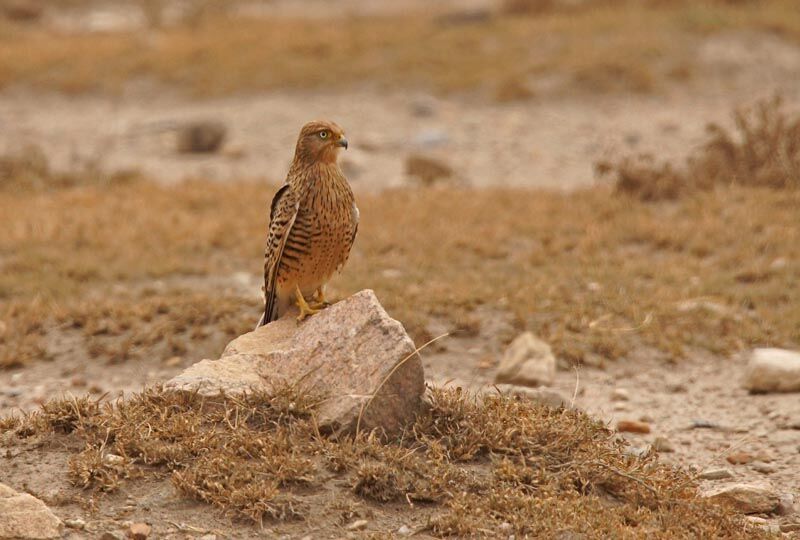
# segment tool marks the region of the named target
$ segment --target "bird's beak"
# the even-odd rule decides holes
[[[347,139],[343,136],[336,141],[336,146],[345,148],[346,150],[348,147],[348,143]]]

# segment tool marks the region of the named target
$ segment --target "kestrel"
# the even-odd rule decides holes
[[[303,126],[299,135],[294,156],[285,184],[276,193],[271,204],[269,229],[265,252],[264,276],[265,310],[258,327],[282,317],[294,302],[300,310],[298,322],[325,307],[324,286],[347,260],[357,232],[359,215],[352,190],[337,161],[339,150],[349,146],[341,127],[331,121],[313,121]],[[313,304],[309,304],[306,298],[312,298]]]

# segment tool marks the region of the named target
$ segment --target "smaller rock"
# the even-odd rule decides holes
[[[627,432],[645,434],[650,433],[651,431],[650,425],[644,422],[637,421],[631,420],[620,420],[617,425],[617,431],[622,432]]]
[[[622,388],[616,388],[611,392],[611,397],[612,401],[629,401],[630,398],[629,393],[626,389]]]
[[[20,493],[0,482],[0,538],[43,539],[60,538],[62,534],[63,524],[42,501],[26,493]]]
[[[125,540],[125,536],[121,533],[117,532],[107,531],[100,536],[100,540]]]
[[[129,528],[129,536],[134,540],[145,540],[151,534],[152,528],[148,524],[144,523],[132,523]]]
[[[397,529],[397,534],[401,536],[409,536],[413,534],[413,530],[409,527],[405,525],[402,526]]]
[[[503,522],[498,526],[498,530],[503,533],[510,533],[513,531],[513,527],[511,523],[507,522]]]
[[[720,425],[712,421],[705,419],[693,419],[690,428],[693,429],[719,429]]]
[[[180,153],[213,153],[220,149],[226,137],[227,129],[222,122],[211,120],[200,120],[188,123],[178,128],[176,145],[177,149]]]
[[[800,352],[774,348],[759,348],[753,350],[745,370],[743,386],[752,393],[781,392],[800,392]]]
[[[175,367],[180,366],[183,362],[183,358],[179,356],[173,356],[169,358],[168,358],[164,361],[164,365],[168,367]]]
[[[104,464],[109,465],[117,465],[124,464],[126,458],[115,454],[109,453],[104,455],[102,459]]]
[[[698,478],[705,480],[717,480],[733,478],[734,474],[729,469],[723,468],[719,468],[717,469],[711,469],[704,471],[698,475]]]
[[[674,446],[670,440],[662,436],[658,436],[660,437],[656,437],[653,443],[653,447],[657,452],[664,453],[670,453],[675,451]]]
[[[530,332],[525,332],[516,338],[509,346],[499,364],[497,373],[494,380],[499,383],[507,383],[525,386],[546,386],[552,384],[555,378],[556,368],[556,360],[549,345],[536,337]]]
[[[73,518],[71,519],[64,519],[64,523],[67,527],[73,529],[82,530],[86,527],[86,522],[79,518]]]
[[[716,488],[703,492],[704,497],[717,502],[728,505],[745,514],[760,513],[769,513],[776,510],[780,501],[778,494],[767,484],[754,484],[736,483]]]
[[[630,408],[627,403],[621,402],[616,402],[618,403],[614,403],[612,409],[616,412],[625,412],[630,410]]]
[[[728,455],[725,459],[730,463],[736,465],[747,464],[753,461],[754,457],[750,454],[746,452],[735,452]]]
[[[753,461],[750,465],[752,469],[760,473],[765,474],[769,474],[774,473],[776,469],[775,465],[761,461]]]
[[[452,168],[441,160],[428,155],[416,154],[411,154],[406,158],[405,169],[406,173],[410,176],[418,178],[423,184],[430,185],[438,180],[452,177],[455,174]]]
[[[200,536],[198,540],[217,540],[217,535],[212,533],[208,533],[201,536]]]
[[[352,531],[358,530],[362,530],[366,528],[368,524],[368,520],[361,519],[355,521],[351,523],[347,526],[347,530]]]
[[[795,512],[794,500],[795,498],[792,493],[781,493],[779,496],[779,503],[776,512],[778,515],[785,516],[792,516]]]

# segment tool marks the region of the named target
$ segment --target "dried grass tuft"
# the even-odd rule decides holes
[[[307,519],[309,508],[324,504],[331,514],[362,501],[383,504],[402,501],[401,512],[427,516],[428,530],[437,537],[509,534],[547,538],[571,531],[606,537],[645,535],[656,537],[695,536],[758,537],[759,531],[747,527],[739,515],[697,497],[695,481],[684,471],[659,463],[655,454],[637,458],[624,453],[624,443],[602,424],[577,411],[551,409],[515,398],[497,395],[478,397],[456,390],[431,390],[429,408],[398,438],[383,442],[375,433],[337,440],[322,438],[314,427],[314,399],[291,388],[239,397],[223,396],[214,399],[152,388],[109,406],[75,399],[49,403],[40,411],[22,419],[0,420],[0,425],[23,429],[44,438],[72,437],[84,442],[84,450],[71,456],[69,474],[75,487],[107,493],[128,482],[171,474],[172,483],[181,495],[213,505],[230,516],[254,521]],[[319,496],[330,491],[336,496]]]

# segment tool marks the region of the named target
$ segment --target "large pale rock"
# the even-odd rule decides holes
[[[63,524],[42,501],[26,493],[20,493],[0,482],[0,539],[17,539],[26,540],[60,538],[63,530]]]
[[[769,513],[775,511],[780,503],[780,496],[769,484],[755,483],[750,484],[742,483],[735,483],[712,489],[704,492],[703,496],[717,502],[728,505],[745,514],[756,513]]]
[[[304,391],[319,394],[325,398],[318,410],[318,421],[323,431],[336,434],[354,431],[361,415],[360,429],[382,428],[388,433],[396,432],[413,419],[421,405],[424,388],[424,375],[420,359],[411,340],[399,322],[389,317],[371,290],[364,290],[328,308],[298,324],[293,315],[286,317],[230,341],[219,360],[204,360],[195,364],[167,383],[166,387],[181,390],[197,390],[203,395],[238,394],[253,389],[269,390],[288,385],[297,385]]]
[[[772,348],[759,348],[753,350],[746,369],[743,383],[744,387],[754,393],[775,392],[800,392],[800,353],[782,349]]]
[[[527,386],[548,386],[554,381],[556,369],[556,361],[549,345],[545,342],[537,338],[530,332],[525,332],[517,337],[508,347],[499,365],[495,378],[495,382]]]

